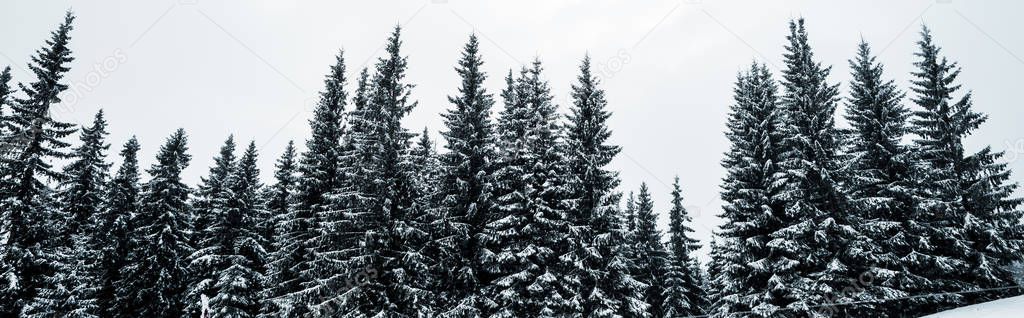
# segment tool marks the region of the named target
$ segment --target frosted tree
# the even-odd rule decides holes
[[[201,313],[201,296],[212,297],[215,292],[214,284],[218,278],[219,270],[225,267],[223,259],[215,256],[223,253],[221,244],[217,244],[223,229],[213,227],[217,222],[224,218],[227,200],[227,179],[235,167],[237,159],[235,153],[237,146],[232,135],[227,138],[216,156],[207,176],[202,178],[197,191],[197,195],[192,204],[194,215],[191,228],[190,243],[194,250],[193,254],[188,257],[189,283],[185,302],[187,314],[193,317],[198,317]]]
[[[52,223],[59,215],[59,210],[52,205],[50,181],[63,181],[64,173],[52,167],[51,160],[69,158],[70,154],[65,151],[69,144],[62,140],[75,132],[74,125],[56,120],[51,113],[51,109],[61,102],[59,95],[68,88],[61,80],[69,70],[68,64],[73,60],[68,44],[74,16],[69,11],[56,31],[52,32],[44,47],[36,51],[28,68],[37,79],[27,85],[18,84],[25,98],[17,98],[10,104],[12,111],[6,121],[10,134],[5,141],[11,146],[0,159],[0,210],[3,214],[0,233],[4,233],[6,243],[0,249],[0,276],[4,280],[0,285],[0,303],[10,304],[0,307],[0,316],[15,317],[36,292],[46,275],[53,271],[45,262],[49,238],[59,238],[60,234]]]
[[[1021,260],[1024,231],[1021,223],[1020,198],[1012,197],[1017,184],[1010,181],[1006,164],[999,161],[1003,154],[986,147],[974,153],[967,153],[963,140],[982,124],[988,117],[973,110],[972,96],[970,92],[956,96],[961,87],[956,81],[960,71],[958,64],[940,56],[940,49],[933,41],[929,29],[923,28],[913,75],[913,102],[919,107],[914,111],[911,122],[913,133],[918,136],[914,144],[917,163],[923,168],[919,178],[924,192],[919,213],[931,218],[930,230],[934,231],[929,241],[940,254],[927,264],[938,281],[932,283],[939,287],[936,292],[1015,286],[1011,273],[1004,267],[1009,263]],[[984,301],[1018,293],[1015,289],[966,295],[952,295],[939,300],[944,307]]]
[[[445,138],[447,151],[440,155],[441,172],[437,194],[438,207],[432,210],[433,218],[430,226],[435,236],[431,249],[438,259],[437,272],[442,275],[435,288],[441,292],[440,309],[445,316],[468,316],[481,315],[482,303],[481,298],[486,272],[482,267],[481,256],[483,248],[480,236],[490,216],[493,163],[495,157],[493,124],[491,120],[491,109],[494,103],[492,95],[486,91],[484,85],[487,75],[480,69],[483,64],[476,35],[471,35],[463,50],[462,55],[455,69],[461,79],[457,94],[448,97],[452,106],[443,114],[445,129],[441,134]]]
[[[578,282],[568,282],[570,266],[562,261],[567,251],[564,245],[568,228],[565,215],[566,195],[564,169],[558,137],[560,130],[556,111],[547,82],[541,77],[542,65],[537,59],[529,68],[524,68],[516,80],[511,73],[506,77],[507,88],[501,93],[506,106],[499,116],[497,135],[500,152],[494,179],[495,217],[489,221],[482,236],[486,248],[483,252],[483,264],[492,279],[485,292],[488,310],[494,317],[550,317],[581,310],[580,304],[570,302]]]
[[[100,239],[107,236],[98,233],[95,221],[103,205],[104,191],[109,165],[106,161],[105,152],[109,147],[105,140],[107,124],[101,110],[95,117],[92,125],[81,129],[81,145],[71,151],[72,162],[63,169],[65,177],[58,187],[57,193],[61,217],[51,225],[58,227],[59,239],[52,240],[53,252],[44,261],[54,267],[54,271],[45,277],[40,289],[28,307],[23,310],[22,315],[34,317],[62,317],[66,316],[85,317],[97,315],[97,268],[98,250],[102,247]]]
[[[97,289],[95,259],[96,254],[89,244],[88,236],[81,233],[75,233],[68,236],[69,245],[55,247],[53,251],[44,256],[46,261],[53,267],[53,273],[44,277],[42,282],[35,295],[26,305],[17,317],[36,318],[89,318],[100,317],[96,296]]]
[[[662,237],[661,233],[657,228],[657,215],[654,211],[654,207],[647,184],[642,182],[636,200],[636,213],[635,217],[636,229],[634,233],[635,255],[636,268],[633,274],[635,278],[647,286],[644,292],[644,299],[650,306],[650,312],[659,318],[664,311],[666,280],[669,267],[669,255],[661,241]]]
[[[129,265],[122,270],[118,288],[121,300],[125,307],[124,315],[138,317],[179,317],[183,315],[187,262],[188,257],[192,252],[187,236],[190,211],[187,199],[191,190],[181,180],[181,173],[189,164],[191,156],[187,154],[187,137],[183,129],[179,129],[171,135],[160,149],[156,157],[157,162],[147,170],[151,178],[144,186],[138,214],[132,219],[132,230],[127,261]]]
[[[587,317],[644,316],[648,309],[643,296],[644,285],[631,276],[626,242],[627,231],[621,227],[617,205],[621,195],[614,192],[619,183],[618,173],[605,169],[621,148],[607,143],[611,133],[606,120],[612,115],[606,109],[607,103],[597,77],[591,74],[590,58],[586,55],[581,64],[577,82],[573,84],[571,93],[573,102],[568,119],[565,154],[570,178],[568,198],[572,205],[567,216],[572,228],[568,242],[574,264],[581,273],[578,302],[582,304],[582,314]]]
[[[64,168],[64,174],[68,177],[59,184],[59,194],[60,203],[68,219],[63,229],[68,235],[88,232],[93,234],[92,219],[99,211],[103,205],[104,192],[109,172],[110,164],[106,162],[106,152],[110,146],[105,140],[107,134],[107,124],[102,110],[95,115],[92,125],[81,129],[81,145],[73,149],[71,153],[73,161]]]
[[[217,250],[218,254],[211,255],[221,267],[216,269],[216,277],[212,288],[216,291],[209,301],[209,306],[212,317],[255,317],[260,311],[260,292],[263,286],[266,258],[258,221],[262,213],[263,201],[258,195],[261,187],[257,165],[257,154],[255,142],[250,142],[246,150],[227,178],[225,184],[225,200],[224,211],[211,225],[216,234],[206,246],[221,246]]]
[[[308,314],[307,304],[319,293],[329,292],[321,289],[326,279],[338,275],[339,270],[331,261],[337,257],[332,250],[344,247],[336,245],[338,236],[345,233],[334,228],[341,216],[328,201],[326,195],[339,186],[341,178],[339,174],[338,159],[343,132],[342,119],[348,93],[344,92],[345,79],[345,64],[343,52],[339,53],[324,80],[324,88],[320,93],[320,98],[309,123],[313,134],[306,142],[306,151],[302,154],[297,167],[299,175],[292,205],[281,226],[282,233],[280,248],[272,266],[281,270],[276,272],[281,294],[288,296],[280,299],[282,312],[278,314],[283,317],[303,317]]]
[[[783,259],[771,268],[775,276],[769,282],[769,290],[778,292],[785,300],[782,307],[797,315],[826,315],[830,314],[855,315],[862,310],[870,309],[871,302],[842,306],[827,306],[809,307],[816,304],[841,303],[873,299],[862,289],[855,289],[856,279],[866,271],[864,259],[871,249],[870,242],[853,227],[859,221],[848,205],[846,194],[840,184],[842,169],[839,154],[841,137],[835,127],[834,116],[839,86],[826,82],[831,69],[814,61],[803,20],[790,21],[790,32],[787,39],[782,85],[785,89],[781,100],[786,120],[783,166],[786,170],[787,183],[780,197],[787,203],[782,227],[770,234],[771,239],[766,246]]]
[[[676,317],[695,316],[704,314],[701,307],[705,303],[702,283],[703,279],[697,260],[692,255],[700,246],[698,240],[692,238],[694,230],[688,225],[694,221],[682,204],[682,194],[678,177],[676,177],[673,184],[671,206],[669,213],[669,233],[668,250],[670,254],[664,292],[663,317]]]
[[[138,160],[137,156],[140,146],[136,138],[132,137],[123,147],[120,153],[122,164],[106,187],[105,206],[96,217],[96,233],[106,233],[103,237],[98,236],[94,237],[94,243],[98,248],[100,254],[97,269],[98,274],[97,291],[97,305],[101,310],[99,315],[106,317],[130,317],[125,311],[124,305],[127,299],[119,299],[117,284],[121,276],[121,270],[127,266],[128,262],[131,234],[134,227],[132,216],[138,213],[141,188]]]
[[[274,175],[275,183],[267,188],[264,195],[268,217],[263,225],[268,245],[268,262],[265,275],[266,279],[262,294],[262,304],[259,317],[275,317],[282,310],[277,304],[281,297],[286,296],[281,289],[281,285],[290,270],[285,257],[281,255],[282,247],[286,243],[284,223],[289,215],[292,198],[297,181],[296,152],[293,141],[289,141],[284,153],[276,162]]]
[[[755,63],[746,71],[738,75],[734,89],[734,101],[730,108],[726,134],[731,144],[722,163],[727,172],[722,184],[721,198],[725,203],[721,217],[726,221],[716,233],[721,239],[712,249],[712,260],[709,266],[710,284],[713,288],[715,302],[711,314],[718,315],[755,310],[765,317],[785,304],[784,295],[769,288],[774,269],[781,267],[784,261],[780,256],[772,254],[768,245],[771,233],[781,228],[784,215],[784,202],[778,197],[785,179],[781,164],[783,149],[782,143],[783,135],[782,109],[777,100],[777,87],[768,68]]]
[[[414,176],[409,141],[414,135],[401,126],[401,121],[418,103],[408,100],[412,85],[404,82],[407,68],[407,58],[401,55],[401,29],[396,26],[385,47],[386,56],[379,59],[368,83],[370,89],[362,97],[367,99],[365,105],[357,105],[358,113],[352,116],[353,147],[345,155],[352,165],[345,167],[346,183],[342,191],[345,195],[347,204],[346,213],[355,219],[355,231],[359,236],[360,248],[346,262],[350,277],[361,275],[368,278],[363,282],[355,285],[330,302],[347,315],[360,316],[391,315],[407,316],[428,315],[433,311],[430,301],[433,297],[428,287],[428,261],[422,251],[429,237],[425,229],[425,207],[421,206]]]
[[[441,166],[439,155],[436,150],[434,141],[430,138],[429,129],[425,126],[418,138],[410,148],[410,158],[414,183],[414,187],[419,194],[418,204],[427,208],[436,207],[438,203],[436,203],[438,192],[440,187],[438,184],[440,178]]]
[[[898,90],[894,82],[883,78],[883,67],[871,53],[869,45],[863,41],[859,44],[856,58],[850,61],[852,79],[845,118],[851,124],[848,154],[849,181],[848,188],[852,207],[859,212],[863,220],[858,226],[862,233],[870,237],[876,248],[869,257],[871,284],[870,288],[877,298],[902,298],[906,296],[932,292],[930,279],[923,275],[932,270],[930,263],[936,259],[928,240],[929,234],[925,228],[930,221],[915,213],[918,191],[914,178],[916,173],[911,160],[911,149],[900,142],[910,132],[906,123],[911,111],[900,103],[905,94]],[[921,308],[930,307],[943,296],[910,298],[903,301],[878,302],[876,310],[910,316],[925,314]]]

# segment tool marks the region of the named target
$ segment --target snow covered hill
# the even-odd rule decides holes
[[[999,317],[1019,317],[1024,315],[1024,296],[1018,296],[954,309],[923,317],[924,318],[976,318]]]

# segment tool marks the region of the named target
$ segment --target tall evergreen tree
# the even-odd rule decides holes
[[[661,240],[662,236],[657,227],[657,215],[654,211],[654,206],[646,183],[642,183],[640,187],[636,201],[636,213],[635,217],[636,229],[634,236],[636,247],[636,270],[634,277],[647,286],[644,295],[644,299],[650,306],[650,312],[659,318],[664,311],[666,281],[665,280],[669,267],[669,256]]]
[[[259,317],[275,317],[281,310],[278,305],[278,298],[286,295],[280,289],[285,277],[290,268],[280,266],[287,266],[287,262],[278,262],[278,258],[283,258],[280,252],[286,243],[284,223],[288,217],[297,180],[296,153],[294,142],[289,141],[284,153],[276,162],[274,175],[275,183],[265,191],[266,204],[265,208],[269,217],[265,220],[264,233],[269,244],[267,250],[268,256],[265,283],[262,294],[262,302]]]
[[[755,63],[746,71],[738,75],[734,90],[734,100],[729,116],[726,135],[732,144],[721,164],[728,170],[722,184],[721,198],[725,203],[721,217],[726,220],[717,233],[722,239],[712,250],[712,260],[709,266],[709,274],[716,299],[712,314],[718,316],[732,313],[754,311],[766,317],[785,304],[784,294],[772,288],[770,280],[776,268],[780,268],[785,261],[778,254],[773,254],[768,244],[772,239],[769,235],[782,227],[784,214],[784,203],[779,197],[784,179],[781,163],[783,148],[782,143],[784,126],[781,105],[777,104],[776,85],[768,68]]]
[[[260,292],[263,286],[266,258],[259,226],[258,218],[263,215],[262,211],[263,204],[259,196],[260,190],[259,171],[257,167],[257,152],[255,142],[251,142],[226,180],[225,210],[211,226],[218,233],[209,245],[220,246],[219,253],[210,256],[221,259],[213,263],[222,263],[223,267],[218,269],[213,287],[216,292],[209,302],[211,317],[255,317],[260,311]]]
[[[106,152],[110,146],[105,140],[107,134],[107,124],[102,110],[95,115],[92,126],[81,129],[81,145],[70,152],[73,160],[64,170],[64,174],[68,177],[59,185],[60,202],[67,217],[67,222],[63,229],[67,235],[82,233],[90,233],[94,235],[102,235],[95,232],[95,228],[92,223],[94,217],[102,209],[105,188],[111,164],[106,162]]]
[[[8,155],[0,157],[0,210],[3,214],[2,232],[6,237],[6,242],[0,251],[0,275],[4,280],[0,286],[0,316],[15,317],[27,301],[33,298],[45,275],[52,271],[45,263],[48,238],[59,237],[51,223],[58,212],[51,204],[49,181],[63,181],[63,173],[53,168],[50,160],[70,158],[65,149],[70,145],[62,140],[74,132],[73,124],[58,121],[51,116],[51,107],[61,102],[59,95],[68,88],[61,80],[69,70],[68,64],[73,60],[68,44],[74,16],[69,11],[57,30],[53,31],[45,46],[36,52],[28,66],[37,79],[28,85],[18,84],[25,97],[13,100],[12,111],[7,123],[10,135],[6,141],[16,143]]]
[[[530,68],[523,68],[518,79],[513,79],[511,72],[506,78],[507,87],[502,93],[506,106],[499,116],[498,135],[501,153],[494,179],[495,217],[490,220],[482,237],[486,245],[483,261],[485,267],[493,278],[486,292],[488,308],[497,317],[552,317],[568,312],[579,312],[581,304],[571,301],[579,282],[566,281],[573,279],[568,273],[571,267],[562,261],[567,249],[566,243],[568,227],[565,214],[565,176],[559,137],[560,127],[548,84],[541,76],[542,66],[536,59]]]
[[[140,200],[139,212],[132,220],[132,230],[128,256],[128,265],[122,270],[119,285],[120,299],[126,307],[125,315],[137,317],[179,317],[183,315],[183,300],[187,283],[186,278],[187,260],[192,251],[187,238],[190,207],[187,201],[190,190],[181,180],[181,173],[189,164],[191,156],[187,154],[187,137],[183,129],[179,129],[169,137],[156,156],[157,162],[147,171],[152,178],[144,185],[144,191]]]
[[[24,316],[39,317],[91,317],[97,315],[98,251],[103,245],[93,245],[106,235],[98,233],[95,221],[103,204],[103,193],[110,164],[106,163],[105,152],[109,147],[105,140],[107,124],[101,110],[95,117],[92,125],[81,130],[81,145],[71,151],[72,162],[62,171],[66,177],[59,185],[57,194],[61,210],[53,225],[59,228],[56,232],[60,238],[53,239],[52,254],[46,260],[55,270],[45,277],[38,294],[22,312]]]
[[[94,245],[99,247],[100,256],[97,268],[98,274],[97,306],[101,309],[100,316],[118,318],[131,316],[125,309],[126,300],[118,298],[118,282],[121,276],[121,270],[128,265],[128,261],[131,235],[134,227],[131,217],[139,212],[139,201],[141,192],[139,166],[137,157],[140,146],[134,135],[123,147],[120,153],[122,163],[115,175],[106,188],[105,206],[96,217],[97,232],[104,235],[94,237]]]
[[[341,212],[328,201],[327,194],[336,189],[340,185],[341,177],[338,166],[343,130],[342,119],[347,101],[344,54],[340,51],[324,80],[324,87],[310,123],[312,135],[306,142],[306,151],[302,154],[297,168],[299,175],[296,185],[292,206],[282,225],[283,236],[275,267],[282,270],[276,272],[280,281],[280,291],[288,296],[281,299],[282,317],[302,317],[308,314],[307,304],[314,303],[317,297],[324,297],[334,289],[330,284],[335,284],[344,273],[336,264],[339,260],[337,249],[344,248],[339,237],[349,233],[338,226],[345,220]]]
[[[428,265],[423,249],[428,238],[425,228],[425,209],[415,187],[409,141],[414,135],[401,126],[402,118],[418,104],[408,99],[413,85],[404,82],[408,59],[401,55],[400,27],[396,27],[386,43],[387,55],[379,59],[371,80],[365,106],[352,117],[353,123],[353,148],[344,156],[357,158],[351,166],[346,167],[346,183],[342,191],[346,196],[348,204],[345,212],[355,218],[355,232],[361,235],[359,249],[346,263],[350,276],[362,275],[368,278],[360,284],[356,284],[331,302],[347,314],[358,316],[390,315],[407,316],[429,315],[433,310],[427,299],[433,299],[427,281]]]
[[[986,147],[977,152],[968,154],[962,140],[985,122],[987,116],[974,111],[970,92],[955,97],[961,86],[956,83],[960,70],[958,64],[940,56],[940,48],[933,43],[930,31],[925,26],[921,35],[912,89],[915,94],[913,101],[918,107],[911,122],[913,131],[919,138],[915,139],[916,164],[924,168],[920,178],[924,193],[920,207],[924,215],[933,219],[930,228],[935,231],[929,241],[941,254],[929,263],[940,279],[937,283],[939,291],[970,290],[1014,286],[1012,275],[1005,267],[1009,263],[1021,260],[1024,231],[1021,221],[1020,199],[1012,196],[1018,184],[1010,182],[1006,164],[998,161],[1003,154]],[[1021,292],[1018,288],[963,296],[957,294],[941,300],[943,307],[984,301]]]
[[[698,240],[692,238],[693,229],[687,223],[692,223],[692,219],[682,204],[682,196],[679,180],[677,176],[673,184],[671,207],[669,214],[669,234],[668,249],[670,253],[668,268],[668,273],[666,277],[663,310],[662,317],[681,317],[702,315],[702,307],[704,300],[701,272],[696,260],[692,255],[700,246]]]
[[[491,121],[491,109],[494,103],[492,95],[485,90],[484,82],[488,76],[481,69],[483,62],[479,52],[479,41],[474,33],[465,45],[460,59],[455,69],[461,79],[457,95],[447,97],[453,106],[443,114],[446,130],[441,134],[447,142],[447,152],[440,156],[441,172],[438,193],[439,207],[435,209],[432,227],[436,233],[434,243],[439,263],[436,267],[442,276],[436,289],[443,292],[441,308],[443,315],[468,317],[482,314],[481,290],[488,278],[481,262],[482,244],[480,236],[490,216],[492,201],[490,196],[492,168],[495,157],[493,125]]]
[[[908,295],[931,293],[931,281],[925,274],[931,270],[930,262],[935,260],[925,228],[930,222],[914,212],[918,194],[915,182],[910,149],[900,142],[910,131],[905,123],[911,112],[900,103],[904,94],[897,89],[893,81],[883,79],[883,67],[871,54],[869,45],[862,41],[855,59],[850,61],[852,78],[846,117],[851,126],[848,154],[849,180],[847,184],[852,206],[864,220],[858,226],[862,233],[870,237],[875,248],[869,260],[871,267],[867,273],[871,278],[871,290],[877,298],[902,298]],[[897,316],[917,316],[927,313],[920,310],[932,306],[943,296],[910,298],[903,301],[876,302],[876,309]]]
[[[590,56],[585,56],[582,62],[577,82],[572,87],[573,106],[570,111],[566,140],[566,157],[570,179],[568,196],[572,203],[571,214],[566,216],[572,228],[568,242],[577,268],[582,274],[578,300],[582,305],[582,314],[588,317],[643,316],[648,310],[642,293],[643,285],[631,276],[625,241],[627,232],[621,226],[617,204],[621,195],[613,192],[619,183],[618,173],[605,169],[621,148],[607,143],[611,133],[606,122],[611,115],[606,109],[607,103],[597,77],[591,74]]]
[[[783,143],[786,149],[783,165],[786,170],[787,182],[785,189],[780,195],[786,202],[786,211],[782,228],[772,233],[768,246],[783,259],[774,270],[776,278],[772,279],[770,289],[777,291],[786,299],[781,306],[798,315],[840,314],[851,315],[869,309],[872,303],[868,302],[839,307],[831,306],[809,307],[816,304],[838,303],[867,300],[871,297],[862,290],[845,292],[866,269],[866,255],[870,249],[868,241],[852,225],[857,223],[857,219],[848,205],[846,196],[841,186],[840,137],[834,123],[834,116],[839,86],[826,82],[830,69],[815,61],[809,44],[803,18],[791,22],[786,49],[782,83],[785,89],[782,101],[787,123]]]
[[[223,234],[223,228],[215,228],[215,224],[224,218],[227,201],[227,179],[235,167],[237,159],[235,153],[237,146],[234,140],[234,136],[230,135],[221,147],[218,156],[214,158],[214,165],[210,168],[207,176],[201,179],[201,183],[196,191],[197,195],[192,205],[194,213],[191,228],[190,243],[194,250],[193,254],[187,258],[189,272],[187,294],[185,302],[187,315],[191,317],[200,317],[203,304],[201,300],[203,296],[212,297],[216,292],[214,285],[217,281],[220,270],[227,266],[222,259],[215,256],[222,254],[224,246],[219,244],[219,236]]]

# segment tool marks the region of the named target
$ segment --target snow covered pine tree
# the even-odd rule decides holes
[[[64,20],[32,58],[29,69],[37,80],[26,85],[18,83],[25,98],[14,98],[11,115],[5,118],[7,134],[3,140],[8,146],[0,159],[0,207],[2,214],[2,231],[6,236],[6,242],[0,251],[0,275],[4,280],[0,285],[0,316],[13,317],[19,315],[26,303],[37,295],[37,290],[54,270],[46,260],[53,259],[55,255],[48,255],[57,242],[51,242],[51,238],[61,241],[56,222],[61,214],[54,201],[48,181],[61,181],[65,179],[64,173],[53,168],[50,160],[70,158],[65,149],[70,145],[62,140],[76,131],[73,124],[61,122],[52,117],[51,108],[61,102],[59,95],[69,87],[60,81],[70,69],[68,65],[74,59],[68,46],[74,15],[68,11]]]

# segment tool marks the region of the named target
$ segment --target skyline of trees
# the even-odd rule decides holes
[[[703,186],[675,178],[668,202],[655,202],[646,183],[624,198],[618,173],[607,166],[623,148],[610,143],[609,102],[588,56],[582,57],[567,106],[557,104],[540,58],[507,73],[502,91],[489,93],[477,36],[470,34],[454,69],[462,80],[449,95],[441,129],[442,150],[430,139],[428,126],[420,135],[403,126],[402,119],[415,108],[400,27],[395,27],[375,64],[360,70],[351,93],[344,52],[340,50],[326,75],[304,148],[290,142],[263,185],[255,141],[236,144],[234,135],[228,136],[204,178],[194,187],[182,181],[182,173],[192,162],[187,131],[179,128],[164,140],[152,165],[142,173],[137,152],[144,145],[132,136],[119,150],[122,165],[111,175],[107,120],[101,110],[86,128],[54,120],[50,112],[68,86],[61,81],[73,59],[69,46],[74,16],[71,11],[29,63],[36,80],[12,89],[9,68],[0,73],[0,132],[7,152],[0,159],[0,234],[0,317],[295,317],[347,315],[359,317],[508,317],[577,315],[590,317],[767,316],[779,315],[910,316],[1020,294],[1010,265],[1024,258],[1024,213],[1002,153],[986,147],[975,153],[966,152],[962,141],[988,118],[972,109],[972,96],[957,81],[961,66],[944,58],[926,26],[922,29],[914,81],[905,93],[891,80],[863,40],[849,62],[852,76],[847,93],[829,79],[831,67],[815,59],[803,18],[790,21],[782,70],[777,74],[756,62],[737,76],[725,134],[732,145],[721,162],[728,172],[721,184],[724,222],[710,243],[693,239],[693,217],[685,206],[685,188]],[[696,253],[703,243],[711,248],[710,261],[701,265]],[[668,228],[659,228],[658,215],[668,216]],[[836,118],[845,119],[851,127],[837,128]]]

